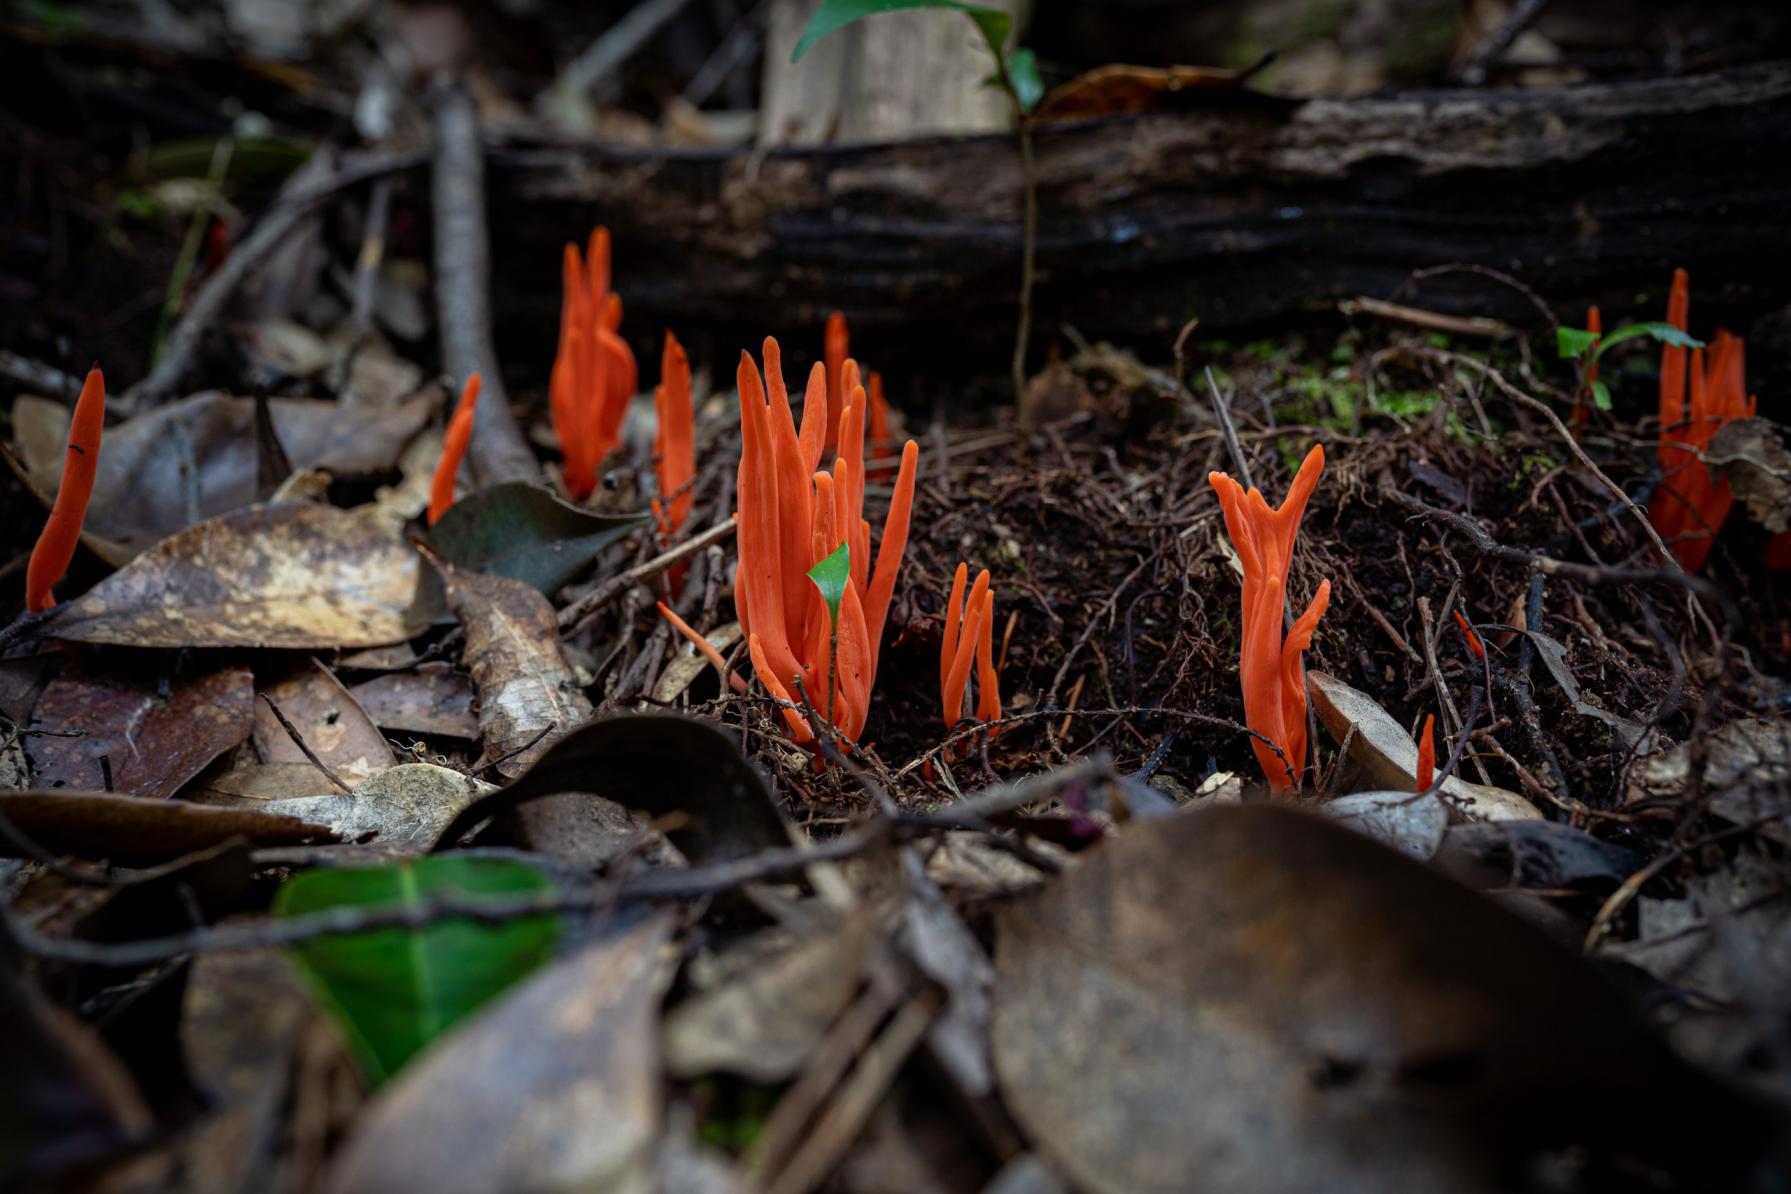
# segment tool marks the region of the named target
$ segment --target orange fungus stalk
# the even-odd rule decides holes
[[[1302,776],[1306,746],[1306,695],[1302,657],[1329,602],[1330,582],[1323,581],[1309,606],[1284,636],[1285,591],[1294,544],[1304,509],[1323,471],[1323,446],[1315,445],[1300,467],[1281,508],[1271,508],[1257,489],[1247,491],[1226,473],[1208,474],[1223,509],[1226,525],[1244,572],[1240,676],[1247,725],[1254,733],[1252,748],[1272,787],[1297,787]]]
[[[50,514],[30,557],[27,571],[26,602],[29,611],[35,613],[50,609],[56,604],[51,588],[66,574],[76,549],[95,480],[104,421],[105,391],[102,370],[95,364],[88,373],[74,411],[62,477]]]
[[[661,381],[655,390],[655,403],[658,419],[655,447],[661,533],[668,538],[684,524],[694,501],[690,486],[695,474],[694,449],[694,423],[690,368],[687,353],[668,329],[662,355]]]
[[[471,439],[475,420],[475,410],[481,387],[481,374],[475,371],[469,375],[446,430],[442,452],[433,479],[427,517],[428,526],[434,526],[454,501],[456,478]]]
[[[1427,714],[1418,745],[1418,754],[1415,778],[1415,790],[1420,793],[1427,792],[1434,785],[1435,769],[1434,714]]]
[[[826,399],[825,448],[832,449],[837,446],[837,433],[848,395],[844,379],[843,367],[849,353],[849,333],[843,313],[836,311],[829,316],[826,324],[824,342],[824,357],[826,373]]]
[[[1452,612],[1455,620],[1464,637],[1470,652],[1476,659],[1482,660],[1486,658],[1485,646],[1462,612],[1458,609]]]

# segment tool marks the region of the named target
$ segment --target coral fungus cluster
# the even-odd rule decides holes
[[[565,246],[562,269],[563,299],[558,349],[550,378],[550,405],[553,422],[562,446],[564,484],[574,499],[583,500],[595,489],[599,466],[619,440],[622,422],[639,378],[633,352],[619,334],[623,312],[621,297],[610,290],[610,236],[601,226],[591,234],[587,252],[582,258],[576,245]]]
[[[1660,435],[1658,455],[1663,475],[1661,486],[1649,508],[1650,519],[1684,570],[1697,572],[1705,563],[1734,502],[1728,482],[1710,469],[1700,456],[1715,434],[1729,420],[1753,416],[1757,402],[1745,392],[1745,341],[1719,329],[1707,349],[1664,345],[1660,370]],[[1667,322],[1684,332],[1689,320],[1689,281],[1685,270],[1676,270],[1669,299]]]
[[[982,723],[998,721],[1003,715],[993,648],[994,594],[990,585],[989,570],[979,572],[966,598],[967,564],[959,562],[946,608],[940,661],[941,693],[944,722],[948,728],[955,727],[964,714],[965,699],[974,665],[976,677],[975,719]]]
[[[781,705],[793,738],[809,742],[816,732],[799,706],[797,684],[820,713],[832,708],[835,732],[855,741],[866,723],[883,628],[907,541],[918,458],[917,445],[907,442],[873,566],[869,524],[863,517],[867,396],[853,361],[841,361],[842,409],[833,433],[838,447],[830,472],[821,469],[826,437],[828,376],[823,364],[810,371],[799,431],[784,382],[777,340],[764,340],[764,375],[748,353],[743,353],[737,373],[743,449],[737,475],[738,562],[734,598],[756,676]],[[810,570],[845,544],[850,569],[835,625],[826,601],[809,576]],[[705,641],[661,608],[700,649],[711,651]]]
[[[1256,736],[1251,745],[1272,787],[1298,787],[1302,775],[1307,742],[1305,681],[1302,656],[1329,601],[1330,581],[1323,581],[1309,606],[1284,634],[1285,588],[1302,514],[1324,468],[1323,445],[1315,445],[1303,462],[1281,507],[1273,509],[1255,487],[1247,491],[1229,475],[1215,471],[1208,476],[1222,506],[1227,529],[1243,569],[1242,636],[1240,654],[1240,675],[1247,725]]]

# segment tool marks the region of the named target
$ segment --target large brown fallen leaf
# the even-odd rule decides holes
[[[35,711],[29,749],[39,788],[106,791],[109,768],[110,790],[155,800],[171,796],[214,760],[249,737],[253,702],[253,678],[247,667],[229,667],[179,684],[162,696],[153,675],[132,675],[119,665],[102,672],[73,665],[46,687]]]
[[[256,810],[214,807],[175,800],[150,801],[130,795],[60,792],[0,793],[0,813],[37,844],[57,853],[134,862],[168,860],[215,844],[238,835],[258,846],[277,846],[335,839],[328,826]],[[0,853],[14,853],[10,847],[0,842]]]
[[[1378,785],[1392,791],[1412,791],[1415,785],[1417,746],[1405,730],[1370,697],[1326,673],[1311,670],[1307,674],[1314,707],[1327,730],[1339,744],[1348,739],[1351,757],[1360,763]],[[1462,780],[1451,774],[1440,789],[1444,802],[1475,820],[1541,819],[1541,813],[1519,794]]]
[[[261,692],[271,698],[322,763],[351,785],[394,765],[392,747],[359,703],[330,671],[309,659],[263,685]],[[305,753],[280,724],[265,700],[255,701],[252,739],[263,763],[308,763]]]
[[[253,400],[206,393],[179,400],[107,429],[85,525],[92,534],[117,543],[125,554],[107,559],[117,565],[159,539],[189,526],[194,510],[201,520],[240,509],[257,501],[257,467]],[[280,442],[295,472],[320,469],[339,474],[369,474],[391,469],[407,443],[421,430],[438,404],[428,397],[388,410],[346,408],[334,402],[273,398],[269,405]],[[70,411],[63,403],[23,396],[13,406],[15,434],[31,485],[44,496],[56,493],[65,457]]]
[[[507,779],[519,777],[556,741],[590,718],[594,711],[567,662],[553,609],[544,595],[521,581],[466,571],[444,562],[439,565],[445,581],[447,602],[466,630],[464,657],[478,696],[481,734],[488,757],[500,760],[495,769]]]
[[[1580,1145],[1703,1167],[1698,1180],[1721,1183],[1709,1166],[1746,1167],[1763,1125],[1753,1110],[1669,1052],[1598,970],[1525,923],[1418,862],[1321,817],[1279,805],[1198,808],[1140,824],[1086,854],[1081,865],[998,918],[993,1043],[997,1073],[1006,1101],[1034,1143],[1081,1188],[1093,1191],[1273,1191],[1496,1190],[1533,1149]]]
[[[664,952],[670,923],[661,915],[596,942],[529,978],[415,1059],[374,1100],[343,1147],[325,1188],[333,1194],[382,1194],[411,1190],[456,1194],[527,1190],[537,1194],[646,1194],[651,1188],[661,1115],[658,1033],[659,1003],[669,972]]]
[[[195,646],[313,648],[380,646],[403,641],[427,626],[440,601],[434,576],[413,548],[381,532],[355,514],[329,506],[295,502],[255,506],[199,524],[160,542],[84,595],[61,607],[45,633],[73,641],[164,648]]]

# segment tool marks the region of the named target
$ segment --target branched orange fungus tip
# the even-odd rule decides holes
[[[1272,787],[1298,786],[1303,770],[1306,745],[1306,695],[1302,658],[1331,595],[1329,580],[1322,582],[1308,607],[1283,637],[1286,587],[1293,547],[1306,505],[1319,480],[1324,464],[1323,445],[1315,445],[1299,468],[1283,504],[1276,510],[1255,487],[1246,492],[1231,476],[1217,471],[1208,475],[1223,509],[1227,529],[1243,569],[1242,636],[1240,656],[1240,676],[1247,726],[1255,733],[1251,746]]]
[[[1427,714],[1418,743],[1418,752],[1415,779],[1415,790],[1420,793],[1426,792],[1434,785],[1435,769],[1434,714]]]
[[[475,422],[475,410],[481,387],[481,374],[473,371],[468,377],[445,432],[443,447],[433,478],[427,516],[427,524],[433,527],[454,502],[457,475],[469,445]]]
[[[839,447],[831,472],[819,471],[825,431],[827,374],[822,364],[811,370],[799,432],[784,384],[777,341],[765,339],[763,376],[749,353],[742,353],[737,375],[742,427],[742,453],[737,475],[737,536],[736,607],[756,676],[774,698],[796,705],[796,678],[816,709],[824,714],[831,698],[836,732],[855,741],[866,723],[884,625],[907,541],[918,460],[918,446],[907,442],[873,568],[869,526],[863,517],[863,473],[866,394],[851,363],[842,361],[841,378],[850,382],[837,431]],[[807,573],[844,544],[848,547],[849,575],[839,607],[837,635],[826,600]],[[809,742],[816,731],[798,708],[781,710],[795,740]],[[695,643],[695,632],[674,622]]]
[[[104,423],[105,389],[103,374],[96,363],[88,373],[74,410],[61,480],[48,519],[32,551],[27,568],[26,589],[27,610],[34,613],[50,609],[56,604],[52,589],[65,575],[76,551],[95,479]]]
[[[965,698],[974,664],[977,688],[974,716],[978,722],[999,721],[1001,713],[998,676],[993,654],[994,595],[990,587],[990,574],[986,569],[979,573],[966,600],[967,564],[959,563],[945,612],[945,623],[940,662],[941,694],[944,721],[948,729],[957,725],[965,713]]]
[[[831,450],[837,446],[836,436],[849,391],[845,383],[843,366],[849,355],[849,333],[843,312],[835,311],[828,316],[824,338],[824,354],[826,385],[826,415],[824,448]]]
[[[618,333],[623,313],[621,297],[610,291],[610,236],[601,226],[592,233],[585,257],[574,244],[565,245],[562,262],[563,297],[559,344],[550,380],[550,410],[563,452],[563,480],[572,497],[581,501],[595,489],[598,467],[617,444],[627,405],[638,385],[638,371],[632,351]]]
[[[1453,611],[1454,618],[1463,635],[1470,653],[1477,659],[1485,660],[1486,654],[1484,645],[1460,609]]]
[[[1660,437],[1657,453],[1663,473],[1661,484],[1649,507],[1650,520],[1684,570],[1695,573],[1704,565],[1734,502],[1729,483],[1706,465],[1700,456],[1718,430],[1730,420],[1754,416],[1758,402],[1745,391],[1745,341],[1719,328],[1707,349],[1663,345],[1660,370]],[[1689,330],[1689,280],[1684,270],[1676,270],[1669,299],[1667,322],[1681,331]]]

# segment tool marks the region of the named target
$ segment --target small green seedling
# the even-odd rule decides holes
[[[849,544],[843,541],[834,552],[814,565],[807,574],[822,596],[830,614],[830,627],[827,694],[825,715],[830,727],[834,724],[835,669],[837,665],[838,623],[841,604],[850,580],[850,561]]]
[[[1581,381],[1579,389],[1590,392],[1594,404],[1601,410],[1610,410],[1612,403],[1609,388],[1595,373],[1597,362],[1609,349],[1623,342],[1645,336],[1665,345],[1684,348],[1703,348],[1705,343],[1691,337],[1685,332],[1669,323],[1654,321],[1626,325],[1604,335],[1585,329],[1564,327],[1557,328],[1557,348],[1560,359],[1577,361]]]

